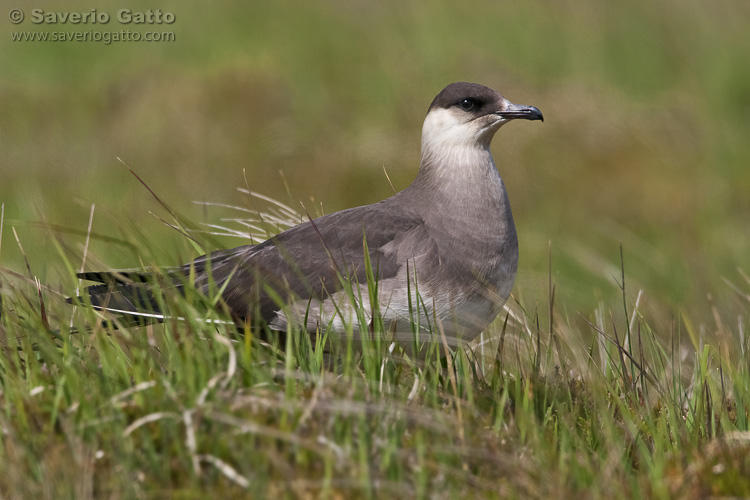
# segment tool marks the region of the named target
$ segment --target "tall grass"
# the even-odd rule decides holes
[[[639,0],[614,5],[597,2],[497,2],[467,7],[451,2],[256,2],[212,8],[167,0],[157,7],[177,13],[173,44],[24,44],[11,42],[8,30],[69,30],[79,26],[3,25],[0,139],[0,300],[0,496],[11,498],[309,497],[686,498],[748,496],[749,315],[748,240],[749,141],[746,107],[750,79],[746,0]],[[227,319],[207,306],[207,297],[164,293],[168,307],[186,319],[143,328],[113,328],[108,316],[62,302],[82,287],[74,271],[138,265],[149,270],[186,261],[204,251],[272,234],[305,218],[278,204],[260,221],[232,208],[221,221],[216,206],[190,207],[186,200],[220,199],[239,205],[227,192],[247,166],[246,188],[283,197],[289,188],[278,180],[281,169],[297,195],[325,201],[328,211],[376,201],[412,181],[419,159],[419,127],[430,98],[445,84],[460,79],[494,86],[512,100],[538,106],[548,118],[543,127],[506,127],[496,141],[496,159],[509,190],[520,237],[521,268],[509,309],[472,345],[446,356],[440,341],[424,362],[411,361],[384,341],[363,349],[344,341],[332,361],[308,336],[292,329],[287,344],[269,343],[209,320]],[[139,169],[164,200],[215,227],[199,227],[180,217],[166,229],[143,204],[147,196],[116,159],[117,155]],[[61,0],[54,10],[86,11],[92,6]],[[37,8],[25,0],[13,0],[12,8]],[[156,7],[136,0],[132,9]]]
[[[641,296],[630,302],[625,265],[612,287],[620,286],[623,299],[621,315],[603,308],[584,315],[591,331],[584,332],[569,312],[555,310],[555,289],[550,268],[549,325],[540,325],[538,314],[516,299],[475,345],[450,351],[437,330],[431,354],[419,361],[385,340],[389,334],[369,311],[359,311],[357,320],[370,326],[375,341],[348,339],[324,347],[327,333],[324,328],[315,337],[291,327],[284,343],[263,341],[250,330],[238,332],[225,313],[210,307],[214,299],[189,291],[180,295],[163,284],[163,301],[175,319],[143,328],[116,327],[107,314],[62,302],[64,294],[27,276],[5,271],[2,278],[0,382],[2,444],[0,448],[0,493],[7,498],[112,498],[217,497],[430,498],[694,498],[750,496],[750,372],[745,334],[750,280],[740,273],[735,317],[725,317],[717,310],[710,326],[681,311],[666,332],[651,328]],[[282,227],[296,211],[275,203],[271,212],[248,221],[245,216],[214,225],[209,233],[251,227],[257,238]],[[157,250],[133,233],[133,250],[150,269]],[[64,291],[78,288],[72,252],[60,243],[59,256],[71,273]]]

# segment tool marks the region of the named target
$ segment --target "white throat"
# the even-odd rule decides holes
[[[478,119],[469,121],[452,110],[439,108],[431,110],[428,114],[423,125],[421,148],[421,169],[430,169],[429,176],[433,178],[437,177],[450,176],[454,183],[462,178],[477,180],[488,175],[498,175],[490,150],[490,143],[495,133],[506,120],[499,120],[488,125]]]

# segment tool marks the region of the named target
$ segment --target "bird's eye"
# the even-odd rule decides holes
[[[467,111],[471,110],[475,105],[475,101],[472,99],[468,98],[464,98],[458,102],[458,105],[462,110]]]

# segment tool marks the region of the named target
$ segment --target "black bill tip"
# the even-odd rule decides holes
[[[544,121],[543,115],[539,109],[533,106],[522,105],[518,105],[510,103],[505,110],[497,112],[496,114],[506,119],[516,119],[537,120]]]

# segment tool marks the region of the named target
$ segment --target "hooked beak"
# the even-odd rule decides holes
[[[515,119],[538,120],[543,121],[543,116],[540,110],[534,106],[518,105],[509,102],[504,110],[496,112],[495,114],[507,120]]]

